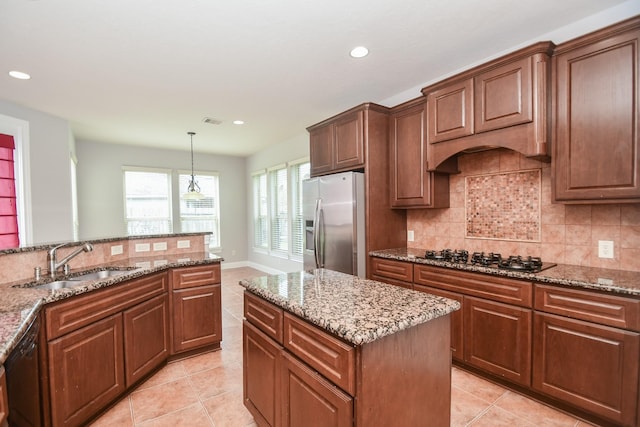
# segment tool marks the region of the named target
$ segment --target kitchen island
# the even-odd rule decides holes
[[[405,289],[328,270],[265,276],[239,282],[246,289],[244,302],[243,347],[244,402],[259,425],[307,425],[313,419],[314,425],[341,426],[414,425],[448,426],[450,422],[451,381],[450,314],[461,307],[457,301]]]

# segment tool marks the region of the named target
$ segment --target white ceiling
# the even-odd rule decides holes
[[[245,156],[303,133],[306,127],[365,101],[379,102],[600,11],[618,5],[624,0],[481,0],[36,0],[0,0],[0,98],[69,120],[76,139],[189,150],[187,131],[195,131],[194,151]],[[348,56],[348,51],[359,44],[370,48],[370,56],[356,61]],[[7,76],[10,69],[30,73],[33,79],[23,82]],[[218,126],[202,123],[205,116],[223,121]],[[234,118],[246,121],[244,126],[232,125]]]

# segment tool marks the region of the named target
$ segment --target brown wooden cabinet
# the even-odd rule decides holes
[[[464,361],[464,329],[463,316],[464,312],[462,308],[465,304],[463,302],[464,298],[461,294],[415,283],[412,289],[419,291],[439,296],[458,301],[461,305],[461,309],[451,313],[451,342],[452,358],[459,361]]]
[[[639,375],[638,364],[640,356],[640,300],[622,296],[545,285],[535,284],[535,301],[533,363],[533,389],[568,403],[574,406],[620,425],[630,426],[637,425]]]
[[[428,123],[428,139],[430,144],[433,144],[474,134],[473,107],[474,109],[473,94],[473,79],[469,78],[464,80],[448,83],[442,87],[429,91],[427,98],[429,106]]]
[[[245,319],[243,323],[243,396],[244,404],[252,414],[257,424],[261,426],[277,426],[282,425],[280,420],[281,414],[281,393],[280,389],[281,383],[282,346],[278,344]]]
[[[49,380],[48,400],[52,426],[66,425],[71,426],[82,425],[112,402],[129,387],[166,361],[168,347],[167,312],[167,300],[168,280],[167,273],[157,273],[57,302],[45,307],[45,316],[48,365],[46,375]]]
[[[285,352],[283,354],[282,381],[282,426],[294,426],[313,425],[325,427],[349,427],[353,426],[354,399],[336,387],[320,375],[291,355]]]
[[[622,23],[565,43],[559,46],[553,59],[554,70],[555,134],[553,169],[555,200],[567,203],[636,203],[640,200],[640,148],[638,137],[640,114],[638,91],[640,84],[640,18],[634,18]]]
[[[122,314],[118,313],[53,340],[48,343],[50,391],[51,401],[51,418],[54,426],[75,426],[82,425],[96,413],[108,405],[126,389],[124,369],[123,337]]]
[[[8,407],[9,409],[8,403],[6,383],[6,377],[4,367],[0,364],[0,426],[3,427],[7,425],[8,413]]]
[[[395,208],[443,208],[449,206],[449,175],[445,173],[428,172],[427,169],[426,112],[426,101],[420,98],[393,109],[390,118],[390,134],[389,138],[391,173],[391,206]]]
[[[640,357],[640,334],[583,321],[548,314],[536,313],[534,329],[533,387],[537,390],[624,426],[637,426],[638,384],[638,361]]]
[[[450,419],[450,394],[441,392],[450,386],[450,355],[446,350],[449,345],[449,317],[445,316],[363,345],[354,346],[295,316],[245,290],[243,334],[244,340],[243,358],[244,404],[251,413],[259,426],[285,426],[312,425],[320,427],[385,425],[404,426],[421,425],[428,416],[432,426],[448,426]]]
[[[452,330],[452,343],[455,347],[455,356],[456,360],[525,386],[530,385],[531,359],[532,310],[533,294],[531,283],[503,277],[486,276],[481,274],[417,264],[414,267],[414,289],[428,292],[458,300],[462,306],[460,311],[453,313]]]
[[[372,257],[371,262],[372,269],[370,278],[410,289],[413,287],[413,265],[410,263],[382,258]]]
[[[472,297],[464,296],[464,359],[466,363],[494,374],[513,382],[526,386],[530,386],[531,357],[532,310]]]
[[[174,354],[205,347],[219,348],[222,336],[221,285],[219,263],[198,266],[173,269],[171,279],[172,329],[173,336],[171,353]]]
[[[551,55],[554,45],[550,42],[540,42],[464,72],[422,89],[423,95],[427,97],[428,170],[435,171],[444,161],[458,153],[470,149],[503,147],[515,150],[535,159],[549,160],[550,134],[550,99],[549,95]]]
[[[310,149],[311,171],[312,176],[363,168],[365,164],[364,136],[365,112],[369,104],[357,107],[319,124],[308,128],[310,135]]]
[[[125,374],[127,387],[134,384],[158,367],[167,359],[169,350],[169,323],[168,303],[166,295],[160,295],[123,312],[126,369]]]

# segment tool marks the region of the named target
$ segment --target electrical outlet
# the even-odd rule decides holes
[[[407,233],[407,239],[409,242],[413,242],[414,240],[414,231],[412,230],[408,230]]]
[[[612,241],[605,241],[602,240],[598,241],[598,254],[599,258],[606,258],[610,259],[614,258],[614,242]]]

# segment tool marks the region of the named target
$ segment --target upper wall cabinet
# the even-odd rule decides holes
[[[376,110],[387,113],[388,108],[369,103],[354,108],[306,129],[310,132],[310,149],[311,175],[314,176],[364,168],[366,160],[365,152],[367,132],[365,131],[369,120],[369,110]]]
[[[550,56],[554,46],[551,42],[541,42],[467,71],[421,90],[428,103],[428,170],[435,170],[448,158],[462,151],[488,147],[506,147],[535,158],[548,159],[549,121]]]
[[[427,151],[426,136],[426,103],[423,97],[407,103],[394,108],[391,113],[389,143],[390,150],[391,206],[395,208],[440,208],[449,206],[449,175],[444,173],[428,172],[426,166],[426,155]]]
[[[555,107],[555,136],[552,166],[554,181],[555,201],[567,203],[636,203],[640,201],[640,148],[638,142],[639,122],[640,18],[634,18],[558,46],[553,61],[555,76],[553,88]]]

